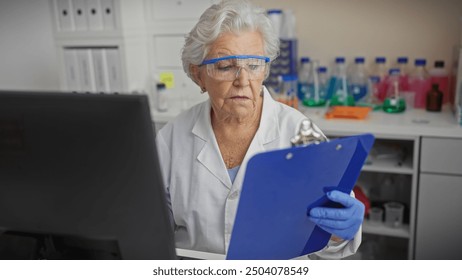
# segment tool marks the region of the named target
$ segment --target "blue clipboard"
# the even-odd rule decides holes
[[[227,255],[227,259],[289,259],[319,251],[327,245],[331,235],[314,224],[308,217],[307,213],[312,207],[325,206],[340,207],[327,199],[326,192],[335,189],[349,194],[354,186],[369,152],[374,142],[374,136],[370,134],[364,134],[355,136],[340,138],[314,145],[271,151],[258,154],[252,157],[248,163]]]

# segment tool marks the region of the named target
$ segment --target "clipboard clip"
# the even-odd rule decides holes
[[[295,136],[290,139],[291,144],[292,142],[292,147],[299,146],[307,146],[313,144],[318,144],[322,142],[328,142],[329,140],[319,128],[315,125],[313,123],[310,118],[306,118],[301,121],[296,131]]]

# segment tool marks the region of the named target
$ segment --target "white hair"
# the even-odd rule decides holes
[[[222,33],[229,32],[238,33],[242,31],[257,31],[261,33],[263,39],[265,56],[269,56],[272,62],[279,54],[279,40],[264,9],[257,7],[245,0],[223,0],[218,4],[214,4],[204,11],[199,20],[186,37],[184,46],[182,50],[182,58],[183,68],[187,75],[191,78],[190,65],[200,65],[209,52],[209,47]]]

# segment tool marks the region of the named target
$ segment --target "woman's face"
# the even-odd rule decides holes
[[[254,115],[261,106],[263,99],[261,95],[262,89],[262,84],[265,76],[262,75],[256,79],[249,80],[249,74],[245,68],[242,67],[234,81],[220,81],[209,76],[205,66],[197,67],[196,80],[200,86],[208,92],[215,115],[226,118],[228,117],[235,118],[246,118]],[[211,45],[206,60],[220,57],[236,55],[253,55],[264,56],[263,40],[260,33],[255,31],[248,31],[235,34],[230,32],[224,33]]]

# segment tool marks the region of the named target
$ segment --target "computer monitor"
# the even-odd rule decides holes
[[[106,95],[46,92],[22,92],[0,91],[0,258],[5,259],[173,259],[175,255],[172,227],[165,197],[154,138],[153,127],[146,95]]]

